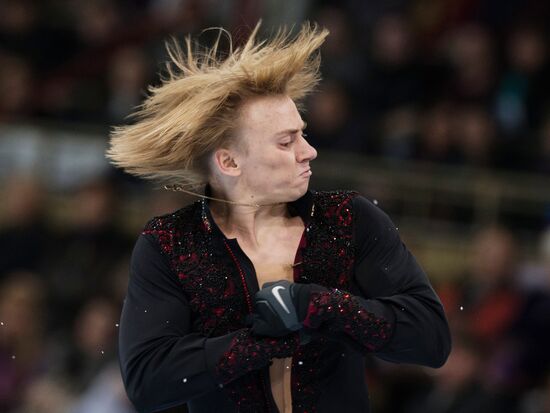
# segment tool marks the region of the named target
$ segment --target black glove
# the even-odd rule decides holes
[[[252,318],[252,325],[251,329],[254,334],[275,337],[283,336],[295,331],[299,330],[303,327],[302,322],[307,314],[311,293],[314,291],[325,291],[325,288],[315,284],[305,284],[291,283],[285,279],[280,281],[265,283],[255,296],[255,311]]]

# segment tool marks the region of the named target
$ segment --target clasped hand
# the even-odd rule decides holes
[[[280,337],[302,329],[304,319],[306,318],[310,301],[311,293],[317,291],[325,291],[325,288],[315,284],[310,284],[292,283],[286,280],[265,283],[255,296],[251,330],[253,334],[265,336]]]

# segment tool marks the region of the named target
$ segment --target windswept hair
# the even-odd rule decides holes
[[[270,40],[256,41],[259,23],[244,45],[234,50],[229,36],[230,49],[224,57],[218,48],[221,35],[226,32],[220,28],[218,37],[212,48],[206,49],[193,44],[189,36],[185,40],[185,52],[175,43],[166,47],[171,61],[167,65],[168,75],[159,87],[150,87],[148,97],[133,115],[136,123],[113,128],[107,155],[113,164],[134,175],[159,181],[165,184],[175,184],[204,183],[207,176],[206,159],[215,149],[226,146],[234,137],[233,132],[242,102],[251,97],[283,94],[288,96],[299,106],[304,97],[315,88],[320,79],[319,71],[320,57],[317,51],[328,34],[327,30],[305,22],[297,34],[292,36],[289,30],[281,30]]]

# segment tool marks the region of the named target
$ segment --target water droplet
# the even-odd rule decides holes
[[[2,325],[3,327],[4,323],[3,320],[1,323],[0,321],[0,325]]]
[[[224,387],[223,384],[219,384],[219,388],[223,388]]]
[[[345,357],[345,353],[342,353],[341,356],[344,357]]]
[[[145,312],[146,314],[148,310],[147,309],[143,311]]]
[[[397,227],[394,229],[399,230],[399,228]]]
[[[298,363],[299,365],[303,365],[303,361],[299,361]]]
[[[286,366],[286,369],[290,369],[290,366]]]
[[[401,311],[405,311],[405,308],[403,307],[401,307]]]
[[[119,325],[118,323],[114,325],[116,326],[114,327],[117,327],[118,329]]]
[[[187,382],[187,378],[183,378],[182,382],[183,380],[183,383],[185,383]]]
[[[378,200],[374,199],[373,202],[374,205],[378,205]]]
[[[12,359],[16,359],[16,356],[14,355],[11,356]]]
[[[103,356],[105,352],[104,351],[104,350],[102,350],[100,351]]]
[[[166,320],[167,325],[169,323],[171,322],[168,320]]]
[[[462,306],[460,306],[460,311],[463,311],[464,309],[464,307]]]

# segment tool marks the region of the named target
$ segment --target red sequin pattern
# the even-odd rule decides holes
[[[269,364],[272,358],[280,358],[291,357],[298,348],[299,344],[299,335],[296,333],[282,338],[260,337],[255,337],[251,335],[248,329],[244,329],[238,332],[237,336],[233,339],[229,349],[224,355],[217,366],[217,374],[222,383],[227,383],[235,378]]]
[[[336,289],[325,292],[320,292],[312,293],[308,314],[304,321],[304,325],[310,328],[318,329],[322,324],[327,324],[329,331],[343,332],[359,343],[369,352],[374,352],[381,348],[388,340],[391,336],[392,324],[385,319],[378,317],[364,308],[357,298],[346,292]]]

